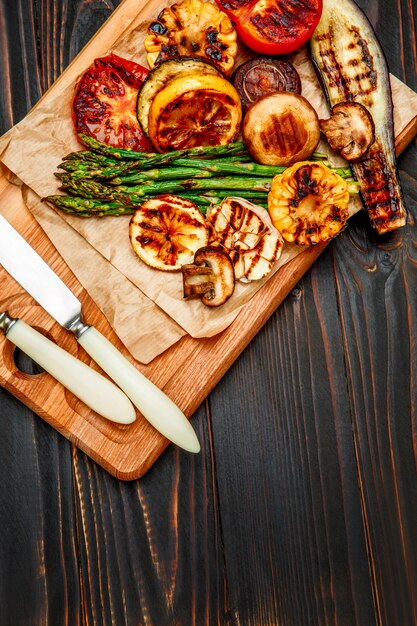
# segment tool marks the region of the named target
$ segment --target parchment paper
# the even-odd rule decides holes
[[[83,219],[56,212],[50,205],[39,202],[42,197],[58,192],[59,183],[53,175],[62,159],[68,153],[82,148],[76,139],[71,118],[71,102],[74,84],[61,91],[51,93],[19,124],[0,139],[0,160],[26,184],[28,191],[26,195],[28,206],[78,278],[101,308],[114,329],[134,356],[145,363],[172,345],[186,332],[195,337],[207,337],[219,333],[233,321],[241,309],[268,278],[248,284],[238,283],[233,297],[223,306],[217,309],[207,308],[198,301],[183,301],[182,296],[182,279],[180,273],[164,273],[148,267],[137,258],[130,246],[128,235],[129,216]],[[328,109],[305,48],[291,59],[300,74],[303,94],[314,106],[321,118],[327,116]],[[111,51],[146,65],[143,44],[147,23],[125,34],[114,46]],[[395,106],[395,124],[398,134],[410,120],[410,100],[401,97],[402,106]],[[286,244],[281,259],[274,267],[273,273],[303,250],[297,246]],[[357,197],[350,207],[351,215],[362,207]],[[394,100],[397,88],[409,89],[393,77]],[[417,112],[417,96],[409,91]],[[318,146],[320,151],[330,152],[327,144]],[[244,52],[237,61],[237,65],[249,56]],[[330,159],[335,163],[344,163],[332,154]],[[94,259],[92,272],[87,258]],[[87,67],[80,67],[80,75]]]

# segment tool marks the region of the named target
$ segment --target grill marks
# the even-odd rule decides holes
[[[352,161],[351,165],[354,176],[361,184],[361,195],[372,225],[380,235],[404,225],[406,221],[406,210],[404,206],[396,165],[393,127],[392,104],[388,70],[382,51],[370,24],[365,16],[351,0],[345,0],[343,6],[335,0],[328,0],[319,25],[311,41],[312,57],[318,69],[331,106],[344,101],[352,101],[364,105],[371,113],[375,126],[375,135],[378,139],[359,160]]]
[[[208,216],[208,220],[213,230],[212,238],[215,245],[221,245],[229,254],[234,266],[236,279],[251,280],[258,280],[266,276],[270,271],[274,262],[278,260],[282,252],[283,242],[279,233],[268,226],[251,208],[251,203],[242,203],[232,199],[227,199],[220,205],[211,210]]]
[[[378,89],[378,73],[375,67],[374,60],[366,40],[362,38],[357,28],[352,27],[348,29],[350,41],[346,46],[346,58],[340,60],[334,45],[335,37],[332,27],[327,32],[315,38],[319,43],[319,51],[322,69],[326,72],[329,87],[338,91],[341,101],[356,101],[368,107],[373,105],[373,95]]]
[[[277,3],[277,2],[268,3],[265,7],[259,7],[257,12],[249,19],[262,36],[274,42],[277,40],[277,31],[285,39],[292,36],[300,31],[310,27],[314,20],[317,14],[317,3],[312,3],[311,0],[288,0],[290,1]]]
[[[388,161],[386,155],[377,141],[364,156],[362,161],[354,164],[354,169],[355,177],[361,180],[366,180],[366,184],[362,184],[362,196],[367,208],[372,223],[379,229],[384,228],[384,224],[395,226],[398,222],[400,226],[403,216],[401,209],[402,205],[402,199],[399,186],[392,174],[392,166]]]
[[[290,112],[280,116],[276,115],[271,115],[271,122],[266,131],[260,133],[261,140],[269,152],[274,153],[281,158],[289,154],[296,154],[305,145],[307,138],[307,131]]]
[[[194,204],[177,196],[166,194],[145,202],[136,211],[131,221],[129,231],[133,248],[140,258],[153,267],[169,270],[179,269],[184,262],[191,262],[194,254],[197,249],[207,244],[208,236],[205,220]]]

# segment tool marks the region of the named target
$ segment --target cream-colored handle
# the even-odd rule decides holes
[[[190,423],[182,412],[171,399],[133,366],[102,334],[93,327],[90,327],[79,336],[78,341],[86,351],[100,366],[121,388],[150,423],[169,440],[188,451],[196,453],[201,449],[196,435]]]
[[[21,320],[17,320],[11,326],[6,335],[9,340],[18,347],[95,412],[112,421],[124,424],[129,424],[136,420],[136,413],[132,404],[125,394],[109,380],[61,348]]]

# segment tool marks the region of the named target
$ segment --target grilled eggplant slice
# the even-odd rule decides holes
[[[406,213],[397,170],[393,126],[392,99],[387,64],[380,45],[369,21],[353,0],[324,0],[322,17],[310,41],[312,59],[331,107],[342,102],[356,102],[365,106],[372,116],[375,127],[375,141],[363,156],[350,163],[355,179],[361,183],[361,195],[372,225],[380,235],[405,225]]]

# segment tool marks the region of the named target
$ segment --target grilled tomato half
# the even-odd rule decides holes
[[[183,0],[162,10],[157,19],[150,24],[144,44],[149,65],[152,68],[169,59],[175,59],[183,56],[200,57],[211,62],[226,75],[232,71],[237,53],[237,36],[236,31],[229,17],[209,1],[197,0]]]
[[[233,20],[238,34],[246,45],[251,49],[262,54],[279,55],[291,52],[299,48],[310,38],[318,23],[322,12],[322,0],[216,0],[217,5]]]
[[[301,245],[314,244],[331,239],[342,231],[346,225],[349,215],[348,209],[349,199],[348,183],[337,174],[321,163],[305,161],[295,164],[273,178],[270,192],[268,196],[268,210],[273,224],[287,241]]]
[[[153,151],[154,148],[144,133],[137,119],[136,110],[136,104],[139,92],[148,74],[148,70],[137,63],[124,59],[114,54],[98,58],[83,75],[76,86],[72,104],[72,114],[75,127],[77,133],[91,136],[99,141],[115,147],[128,148],[138,151]]]
[[[185,149],[201,146],[225,145],[233,141],[239,133],[242,116],[241,105],[239,95],[231,83],[221,76],[215,75],[196,73],[174,79],[158,92],[152,101],[148,116],[148,131],[150,139],[156,148],[161,152],[178,149]]]

